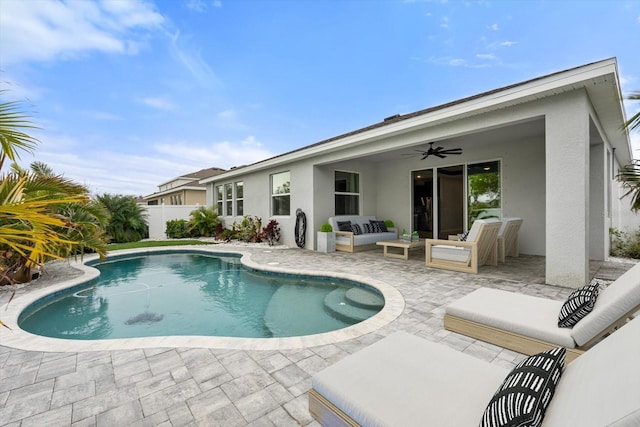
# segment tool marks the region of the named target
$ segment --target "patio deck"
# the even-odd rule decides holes
[[[383,328],[355,339],[317,347],[289,350],[242,350],[191,348],[163,348],[71,353],[18,350],[0,345],[0,426],[185,426],[189,425],[260,426],[279,426],[318,425],[309,414],[307,397],[311,376],[325,367],[397,330],[403,330],[499,365],[511,367],[525,357],[517,353],[446,331],[441,327],[444,306],[481,286],[498,288],[562,300],[572,289],[544,285],[544,257],[524,256],[508,259],[505,265],[481,267],[478,275],[426,268],[422,251],[411,252],[408,260],[383,258],[382,249],[352,254],[339,253],[323,254],[305,250],[235,247],[251,254],[253,262],[286,267],[301,273],[320,270],[361,275],[383,281],[397,288],[405,299],[405,310],[399,317]],[[592,275],[607,280],[613,280],[633,265],[627,262],[592,263]],[[75,274],[65,263],[48,268],[49,274],[33,285],[40,287],[63,280]],[[30,292],[27,286],[18,293]]]

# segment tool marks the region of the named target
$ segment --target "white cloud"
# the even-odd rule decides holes
[[[163,97],[146,97],[140,100],[142,103],[148,106],[156,109],[168,111],[175,110],[178,106],[169,100]]]
[[[494,60],[492,61],[499,60],[497,59],[499,58],[492,54],[476,54],[476,58],[483,60]]]
[[[122,117],[116,115],[111,113],[98,111],[82,111],[81,114],[85,115],[85,116],[96,120],[105,121],[122,120]]]
[[[169,155],[173,158],[179,161],[190,162],[197,162],[204,165],[203,167],[217,167],[228,169],[232,167],[254,163],[274,156],[274,154],[263,148],[261,143],[256,140],[252,135],[243,140],[238,142],[225,141],[206,143],[185,142],[169,143],[160,143],[155,145],[155,150],[160,154],[164,156]]]
[[[488,28],[494,31],[498,31],[499,27],[498,29],[498,24],[493,24],[487,27]]]
[[[126,1],[104,0],[100,2],[86,1],[77,1],[63,2],[58,0],[40,1],[3,0],[0,9],[0,27],[3,35],[0,39],[0,47],[3,65],[25,61],[45,61],[75,58],[93,51],[109,53],[135,53],[139,50],[140,40],[135,39],[141,36],[135,32],[141,28],[148,29],[158,28],[164,23],[164,18],[154,10],[153,5],[144,1]]]
[[[190,73],[201,85],[207,88],[211,88],[220,84],[220,81],[206,61],[202,57],[200,49],[195,49],[185,46],[188,42],[189,37],[180,37],[180,31],[171,36],[170,50],[172,54]]]

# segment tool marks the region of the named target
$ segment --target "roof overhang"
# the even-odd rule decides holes
[[[581,89],[586,91],[598,118],[605,138],[615,149],[616,157],[621,164],[628,164],[632,158],[629,134],[622,129],[626,119],[625,115],[616,59],[612,58],[537,78],[413,113],[393,117],[383,122],[261,161],[247,166],[236,168],[225,173],[201,180],[201,184],[222,180],[288,163],[338,151],[383,138],[389,137],[425,127],[432,126],[526,103]]]
[[[154,193],[143,197],[142,199],[145,200],[154,199],[154,198],[181,192],[187,190],[206,191],[206,187],[202,186],[182,186],[176,187],[171,189],[159,192]]]

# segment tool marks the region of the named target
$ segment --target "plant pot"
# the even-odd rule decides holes
[[[336,242],[335,236],[335,232],[322,232],[318,231],[317,234],[317,251],[327,253],[331,252],[335,252]]]

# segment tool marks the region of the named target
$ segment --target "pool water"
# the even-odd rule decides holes
[[[374,289],[358,283],[327,278],[263,272],[243,267],[238,256],[179,252],[129,256],[92,265],[101,271],[98,279],[42,299],[29,306],[19,317],[19,326],[28,332],[49,337],[84,340],[160,336],[187,335],[260,338],[298,336],[327,332],[350,326],[376,314],[384,304],[382,296]]]

